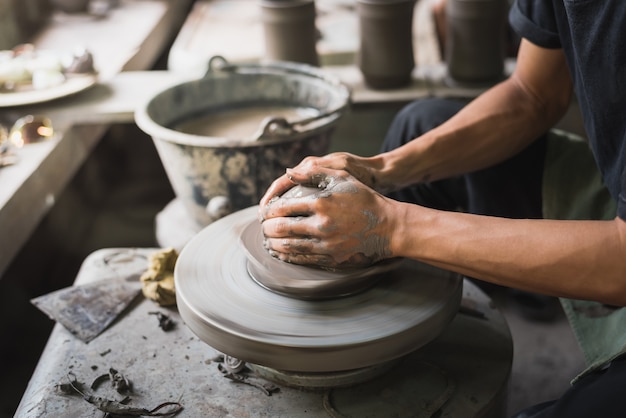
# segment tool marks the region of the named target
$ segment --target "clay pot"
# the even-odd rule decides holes
[[[357,9],[359,21],[359,33],[360,45],[357,57],[357,64],[363,75],[366,85],[374,89],[387,89],[403,87],[411,83],[411,75],[415,65],[414,58],[412,35],[413,15],[415,0],[357,0]]]
[[[57,9],[69,14],[74,13],[82,13],[87,11],[89,6],[90,0],[50,0],[51,4]]]
[[[445,55],[450,82],[461,84],[492,84],[503,78],[506,43],[506,22],[507,0],[447,0],[446,11],[447,29]]]
[[[317,34],[315,23],[316,13],[314,0],[261,0],[260,4],[264,32],[265,46],[265,57],[272,60],[299,62],[315,66],[319,65],[319,59],[316,48]]]

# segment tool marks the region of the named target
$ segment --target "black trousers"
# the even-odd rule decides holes
[[[412,186],[388,194],[391,198],[443,210],[459,210],[471,213],[513,218],[542,218],[542,176],[547,143],[543,136],[516,156],[495,166],[454,178]],[[518,413],[514,418],[609,418],[626,417],[626,356],[622,356],[604,370],[592,373],[582,378],[557,400],[533,406]],[[394,149],[443,123],[463,107],[465,103],[444,99],[424,99],[409,104],[398,113],[389,130],[381,151]],[[502,140],[506,140],[506,133],[502,133]]]
[[[539,139],[517,155],[495,166],[453,178],[411,186],[388,194],[391,198],[406,202],[410,202],[441,210],[457,210],[476,214],[515,218],[542,218],[542,201],[541,197],[543,168],[546,149],[546,137]],[[413,102],[402,109],[396,116],[387,134],[381,150],[386,151],[397,148],[446,121],[464,106],[464,102],[442,99],[424,99]],[[506,134],[502,134],[502,140],[506,141]],[[469,140],[466,146],[472,146]]]
[[[593,418],[597,417],[608,418],[621,418],[626,416],[626,356],[622,356],[612,362],[608,368],[595,372],[583,377],[567,390],[563,396],[557,400],[543,403],[526,409],[517,414],[512,418]]]

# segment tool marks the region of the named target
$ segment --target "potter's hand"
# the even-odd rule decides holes
[[[361,182],[374,189],[382,192],[385,186],[380,184],[378,172],[382,167],[381,160],[375,157],[362,157],[343,152],[337,152],[320,157],[307,157],[300,162],[293,170],[297,172],[309,172],[316,173],[322,168],[338,170],[344,170]],[[290,179],[291,175],[291,170],[287,170],[286,174],[276,179],[268,189],[260,202],[261,207],[265,206],[272,197],[280,196],[289,189],[294,186],[295,182]],[[317,178],[300,181],[305,184],[315,185],[319,182]]]
[[[332,268],[347,268],[367,266],[375,262],[392,256],[390,249],[388,236],[391,226],[384,214],[391,203],[388,199],[366,186],[344,170],[320,169],[314,171],[298,171],[294,169],[289,172],[292,183],[310,186],[313,179],[317,188],[311,194],[303,193],[272,199],[265,205],[260,208],[263,232],[265,237],[264,244],[272,256],[284,261],[299,264],[309,264]]]

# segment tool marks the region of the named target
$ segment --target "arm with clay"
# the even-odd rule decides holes
[[[569,106],[571,94],[571,81],[562,51],[544,49],[523,41],[519,52],[516,70],[510,78],[489,90],[469,104],[446,123],[397,149],[371,157],[362,157],[343,152],[334,153],[321,157],[307,157],[293,170],[313,172],[321,168],[345,170],[361,182],[382,193],[417,183],[437,180],[487,167],[502,161],[518,152],[550,128],[560,119]],[[272,197],[279,196],[295,184],[288,173],[275,180],[259,203],[265,206]],[[311,178],[307,183],[316,184],[316,178]]]
[[[318,167],[313,171],[289,170],[289,178],[300,185],[310,186],[310,172],[314,174],[317,183],[305,193],[291,193],[295,188],[290,189],[280,198],[272,199],[260,209],[265,239],[264,245],[272,256],[287,262],[299,264],[309,264],[333,268],[349,268],[366,266],[383,259],[392,257],[388,239],[378,230],[380,214],[385,211],[378,206],[395,202],[379,194],[360,182],[346,171]]]
[[[367,159],[336,158],[303,162],[274,183],[262,201],[261,214],[266,247],[275,256],[287,262],[333,266],[364,265],[387,257],[408,257],[494,283],[550,295],[594,300],[613,305],[626,305],[626,222],[618,218],[611,221],[562,221],[509,219],[440,211],[390,200],[367,186],[383,189],[389,185],[399,187],[419,181],[434,180],[488,166],[514,154],[550,127],[562,114],[569,103],[571,83],[562,51],[541,49],[523,40],[516,70],[512,77],[479,97],[446,123],[399,149]],[[269,199],[294,184],[319,185],[325,193],[301,199],[279,200]],[[362,172],[353,168],[358,163]]]
[[[318,179],[323,173],[326,186],[317,193],[301,198],[274,200],[262,208],[264,244],[272,256],[287,262],[340,268],[365,266],[382,259],[394,257],[411,258],[492,283],[548,295],[596,301],[617,306],[626,306],[626,222],[618,218],[611,221],[568,221],[509,219],[435,210],[389,199],[373,191],[343,170],[322,169],[314,172]],[[296,182],[309,180],[312,173],[291,171],[291,177]]]

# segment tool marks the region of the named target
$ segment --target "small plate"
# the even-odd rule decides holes
[[[33,90],[26,90],[4,93],[0,93],[0,107],[9,107],[33,104],[45,102],[72,95],[85,90],[93,86],[97,81],[97,74],[76,74],[68,77],[63,83],[48,88]]]

